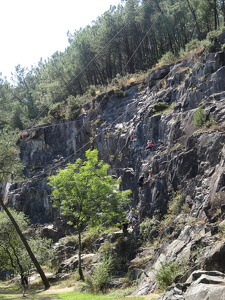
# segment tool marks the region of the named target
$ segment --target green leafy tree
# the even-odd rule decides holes
[[[12,224],[5,211],[1,211],[0,214],[0,269],[3,270],[13,269],[15,271],[21,274],[25,271],[30,269],[34,267],[33,263],[29,256],[28,256],[24,245],[19,237],[15,227],[12,227]],[[37,236],[34,236],[32,232],[29,233],[28,227],[29,221],[27,217],[21,212],[17,212],[13,210],[9,209],[9,213],[10,212],[14,219],[20,226],[21,231],[25,234],[34,254],[38,258],[40,263],[48,263],[52,259],[53,255],[53,250],[51,247],[51,240],[43,239]]]
[[[81,264],[82,244],[81,236],[85,226],[97,226],[103,223],[105,226],[117,223],[118,219],[124,217],[125,211],[123,207],[129,200],[130,190],[120,191],[120,181],[107,174],[109,167],[109,165],[98,159],[98,150],[86,150],[86,160],[78,159],[76,160],[75,164],[68,164],[66,169],[59,171],[57,175],[49,177],[49,183],[54,189],[52,193],[53,198],[56,200],[56,204],[60,206],[63,214],[70,217],[69,224],[73,225],[78,232],[78,237],[79,249],[78,253],[79,265],[79,274],[81,279],[84,280],[84,277]]]
[[[17,147],[15,146],[17,141],[18,137],[16,133],[11,133],[8,129],[4,129],[0,131],[0,182],[4,183],[12,181],[16,181],[20,179],[20,175],[23,168],[19,158],[19,153]],[[11,221],[15,229],[22,241],[30,258],[34,264],[37,270],[41,277],[46,289],[50,287],[50,285],[40,265],[31,249],[31,248],[20,228],[18,224],[9,210],[1,194],[0,195],[0,204],[4,210]]]

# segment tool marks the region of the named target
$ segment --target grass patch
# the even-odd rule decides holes
[[[55,286],[51,286],[50,289],[45,291],[40,289],[34,289],[33,284],[30,284],[27,294],[25,299],[29,300],[120,300],[127,300],[157,300],[159,296],[155,294],[153,295],[148,295],[140,297],[136,297],[128,296],[133,292],[133,288],[122,289],[110,291],[108,293],[102,294],[101,293],[97,294],[81,292],[76,285],[68,290],[69,288],[61,289],[61,285]],[[15,285],[12,285],[5,282],[0,283],[0,300],[15,300],[22,299],[22,288]]]
[[[106,300],[108,299],[115,300],[119,299],[124,300],[128,298],[121,296],[123,297],[117,296],[115,297],[109,294],[110,295],[105,295],[95,294],[97,295],[91,294],[77,294],[70,292],[62,294],[54,295],[55,299],[74,300],[74,299],[79,300]],[[139,300],[144,299],[141,297],[129,297],[130,300]]]
[[[63,300],[109,300],[107,299],[114,300],[119,300],[117,299],[123,300],[128,299],[126,296],[115,295],[111,294],[91,294],[72,292],[74,291],[60,293],[48,294],[36,293],[36,294],[29,291],[30,292],[26,295],[26,299],[47,300],[56,300],[54,299]],[[17,299],[22,298],[22,290],[20,291],[14,291],[10,290],[8,291],[4,291],[0,290],[0,299],[15,300],[19,300]],[[130,300],[137,300],[158,299],[156,298],[139,297],[133,297],[129,296],[129,299]]]

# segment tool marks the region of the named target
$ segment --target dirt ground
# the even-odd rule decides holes
[[[139,296],[137,297],[141,297],[146,300],[158,299],[160,296],[160,294],[148,294],[150,295]],[[127,298],[131,297],[135,297],[133,296],[127,296]]]
[[[55,286],[51,287],[47,290],[42,292],[42,294],[49,294],[60,293],[69,292],[74,290],[74,287],[64,287],[66,288],[54,287]]]

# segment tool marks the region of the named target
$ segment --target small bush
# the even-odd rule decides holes
[[[182,197],[180,193],[178,192],[176,192],[172,200],[169,204],[168,213],[172,215],[172,216],[176,216],[181,212],[182,204]]]
[[[87,93],[94,97],[95,95],[96,97],[96,90],[97,92],[96,86],[92,85],[90,85],[88,89]]]
[[[194,121],[194,126],[200,128],[198,127],[203,127],[205,125],[206,119],[206,117],[203,109],[201,106],[197,108],[195,112],[193,117]]]
[[[183,262],[180,263],[175,261],[166,261],[168,262],[161,263],[161,266],[159,270],[157,271],[156,276],[156,280],[159,286],[159,289],[162,290],[171,285],[174,281],[177,275],[181,274],[184,272],[184,268],[186,264]]]
[[[111,83],[112,85],[116,85],[120,83],[119,82],[123,80],[123,77],[119,74],[117,74],[115,78],[112,79]]]
[[[127,96],[127,93],[124,91],[120,89],[116,89],[115,88],[114,93],[117,98],[123,98]]]
[[[195,49],[200,47],[201,45],[201,43],[198,39],[194,39],[192,40],[188,43],[185,45],[185,49],[186,53],[191,52],[189,51],[195,50]]]
[[[91,230],[87,232],[86,232],[83,237],[82,248],[85,249],[91,247],[92,243],[98,238],[99,238],[99,233],[97,231],[93,231]]]
[[[210,119],[205,122],[205,127],[209,128],[210,127],[215,124],[217,123],[212,119]]]
[[[160,65],[164,65],[171,64],[177,59],[177,56],[173,54],[173,53],[169,51],[170,52],[165,53],[161,58],[162,59],[160,59],[158,64]]]
[[[155,103],[153,106],[153,111],[154,113],[163,111],[169,107],[169,104],[166,102],[157,102],[159,103]]]
[[[102,245],[100,249],[101,254],[102,253],[105,253],[105,255],[110,253],[108,252],[111,252],[112,248],[112,246],[110,242],[106,240]]]
[[[87,278],[87,282],[89,286],[90,291],[94,293],[103,292],[107,289],[109,283],[111,278],[111,274],[113,269],[113,259],[110,257],[106,258],[104,258],[101,263],[98,264],[94,269],[92,276],[91,276]]]
[[[178,190],[173,196],[171,200],[168,203],[168,210],[167,214],[164,215],[163,220],[161,220],[159,227],[159,235],[164,235],[170,226],[178,228],[179,224],[178,223],[174,223],[174,219],[182,212],[182,196],[180,192]]]
[[[211,53],[215,52],[216,48],[215,47],[215,43],[212,41],[208,40],[204,40],[203,42],[202,40],[202,45],[204,46],[206,53]]]
[[[53,118],[60,119],[64,119],[65,107],[64,109],[63,104],[58,102],[59,103],[55,103],[50,106],[49,115],[53,117]]]
[[[194,121],[194,122],[195,127],[201,128],[202,127],[207,127],[207,128],[211,127],[211,126],[216,124],[215,120],[211,119],[211,118],[208,120],[206,120],[206,117],[203,109],[201,108],[203,107],[199,107],[196,111],[193,117]]]
[[[74,96],[70,95],[67,99],[67,103],[65,111],[65,118],[68,120],[72,120],[76,118],[79,114],[81,110],[81,105],[78,100]]]
[[[154,218],[150,219],[152,218],[145,218],[143,222],[140,225],[140,232],[141,236],[145,239],[143,240],[147,240],[150,232],[154,229],[157,229],[159,225],[159,221]]]
[[[225,27],[223,26],[221,27],[216,30],[211,31],[207,33],[207,39],[209,40],[213,40],[217,38],[219,34],[223,33],[225,31]]]
[[[191,209],[187,203],[184,203],[182,207],[182,211],[185,215],[186,214],[190,213]]]

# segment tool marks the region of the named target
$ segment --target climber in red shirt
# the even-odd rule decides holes
[[[152,141],[148,140],[146,150],[152,150],[153,145]]]

